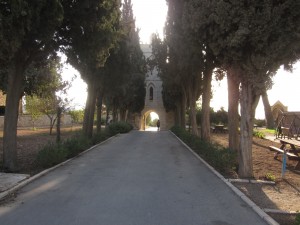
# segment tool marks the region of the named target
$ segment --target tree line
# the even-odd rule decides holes
[[[137,112],[143,108],[145,92],[144,82],[145,60],[139,45],[139,38],[132,10],[131,0],[111,0],[107,1],[99,0],[84,0],[80,1],[68,0],[50,0],[32,1],[28,0],[14,1],[5,1],[0,1],[0,88],[6,95],[6,103],[3,140],[3,166],[6,171],[18,171],[17,154],[17,126],[19,102],[23,95],[47,98],[52,111],[54,100],[55,110],[59,115],[63,107],[61,103],[64,99],[58,99],[57,91],[64,91],[67,84],[59,82],[62,78],[59,69],[59,51],[67,56],[67,62],[80,72],[81,77],[87,84],[88,95],[84,113],[83,132],[88,138],[93,136],[94,115],[96,110],[98,116],[97,131],[100,133],[102,102],[113,112],[114,117],[120,113],[123,120],[131,113]]]
[[[168,12],[165,27],[165,35],[163,39],[154,34],[152,41],[153,56],[149,63],[159,68],[159,74],[163,81],[163,96],[164,104],[167,110],[174,110],[176,114],[176,123],[185,128],[186,120],[185,113],[188,108],[193,134],[198,135],[205,141],[210,141],[210,115],[211,83],[213,76],[222,79],[226,77],[228,84],[228,116],[229,146],[231,150],[238,152],[239,173],[240,177],[253,177],[252,152],[252,138],[255,110],[260,96],[266,97],[266,92],[272,85],[272,78],[281,65],[286,69],[291,70],[293,65],[300,57],[300,1],[288,0],[281,1],[270,0],[167,0]],[[199,135],[196,116],[196,101],[201,96],[201,127]],[[240,122],[238,108],[239,104],[241,109]]]

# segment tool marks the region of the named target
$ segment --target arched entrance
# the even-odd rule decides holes
[[[157,121],[160,119],[158,114],[154,111],[149,111],[145,113],[144,118],[144,122],[143,120],[144,124],[143,126],[145,129],[143,130],[148,131],[157,131]]]
[[[141,130],[146,130],[146,121],[149,116],[151,112],[155,112],[158,116],[160,121],[160,130],[167,130],[171,128],[174,124],[174,112],[166,112],[163,104],[162,93],[162,81],[158,75],[157,69],[154,69],[147,72],[145,79],[145,87],[146,89],[145,104],[144,108],[140,114],[135,116],[132,120],[135,128]],[[141,47],[146,58],[148,58],[152,55],[150,46],[148,45],[142,44]]]
[[[156,111],[152,110],[147,110],[149,111],[144,112],[142,116],[142,118],[140,122],[140,130],[149,131],[151,131],[156,130],[152,128],[156,128],[156,123],[159,118],[160,120],[160,117],[158,113]],[[150,128],[152,129],[149,129]]]

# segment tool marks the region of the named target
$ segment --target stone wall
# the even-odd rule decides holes
[[[20,115],[18,118],[18,127],[33,127],[33,124],[30,115]],[[50,119],[45,115],[41,115],[35,122],[35,127],[50,127]],[[72,119],[70,115],[67,114],[62,116],[61,123],[62,126],[68,126],[72,124]],[[0,128],[3,129],[4,125],[4,116],[0,116]]]

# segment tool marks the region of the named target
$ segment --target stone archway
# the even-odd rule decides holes
[[[141,125],[140,123],[140,130],[146,130],[146,122],[148,115],[149,117],[152,112],[153,112],[157,114],[159,119],[161,119],[160,116],[156,111],[152,110],[150,110],[146,111],[143,115],[142,113],[142,119],[140,121]]]
[[[175,123],[175,119],[174,112],[166,112],[163,104],[162,93],[162,81],[158,75],[158,71],[154,68],[154,69],[150,71],[146,74],[145,81],[146,94],[145,99],[145,104],[144,108],[141,113],[133,118],[133,123],[135,127],[140,130],[145,130],[145,122],[148,115],[152,112],[154,112],[158,114],[160,121],[160,130],[167,130],[171,128]],[[151,57],[151,50],[150,46],[146,44],[141,44],[141,48],[144,54],[145,58]]]

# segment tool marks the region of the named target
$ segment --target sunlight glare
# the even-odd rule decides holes
[[[152,121],[156,119],[159,119],[159,117],[157,113],[153,112],[150,113],[151,118],[151,122]]]
[[[165,0],[132,0],[133,8],[133,12],[136,19],[136,27],[141,30],[140,31],[139,33],[140,37],[140,41],[143,43],[150,43],[151,39],[151,35],[154,33],[158,33],[161,38],[163,37],[163,28],[165,23],[167,12],[167,5]]]

